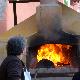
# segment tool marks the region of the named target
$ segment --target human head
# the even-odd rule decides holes
[[[24,37],[20,36],[15,36],[9,39],[6,47],[7,49],[7,53],[8,57],[10,55],[16,56],[21,55],[26,47],[26,39]]]

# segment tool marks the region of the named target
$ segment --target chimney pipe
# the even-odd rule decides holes
[[[58,0],[40,0],[40,5],[41,6],[37,7],[36,18],[37,16],[37,23],[38,31],[41,32],[41,36],[42,34],[45,38],[50,39],[51,36],[51,39],[53,34],[54,37],[58,37],[58,36],[55,32],[60,30],[61,28],[61,20],[62,12],[61,5],[60,7],[57,1]]]
[[[43,4],[56,4],[57,2],[57,0],[40,0],[40,3]]]

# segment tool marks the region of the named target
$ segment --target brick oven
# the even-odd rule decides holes
[[[80,67],[80,63],[79,59],[80,61],[79,46],[79,42],[80,36],[78,35],[68,33],[63,31],[62,26],[63,26],[61,20],[62,20],[61,16],[62,18],[62,12],[60,6],[59,6],[57,1],[55,0],[40,0],[41,4],[38,8],[37,6],[37,11],[36,15],[38,26],[37,24],[38,28],[38,29],[37,33],[36,33],[28,38],[29,48],[29,57],[27,61],[29,62],[27,62],[29,69],[30,67],[31,73],[33,78],[37,80],[36,77],[38,78],[44,78],[44,76],[46,80],[46,77],[52,77],[50,80],[56,80],[53,77],[67,77],[65,76],[72,77],[73,75],[73,73],[77,72],[79,67]],[[61,79],[56,79],[59,80]],[[43,80],[45,79],[41,79]]]

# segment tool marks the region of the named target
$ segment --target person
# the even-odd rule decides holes
[[[24,80],[25,79],[23,70],[24,64],[22,61],[23,54],[24,56],[26,54],[27,46],[26,47],[27,43],[26,45],[26,39],[24,37],[20,36],[15,36],[9,39],[6,47],[7,51],[7,56],[2,63],[0,67],[0,80]]]
[[[76,72],[73,77],[72,80],[80,80],[80,71],[78,72]]]
[[[75,73],[72,79],[73,80],[80,80],[80,72],[76,72],[78,73]]]

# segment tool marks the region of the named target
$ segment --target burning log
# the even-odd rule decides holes
[[[58,66],[70,66],[70,63],[65,64],[65,63],[58,62],[57,65]]]
[[[42,60],[38,62],[36,68],[54,68],[55,67],[53,62],[47,59],[42,59]]]

